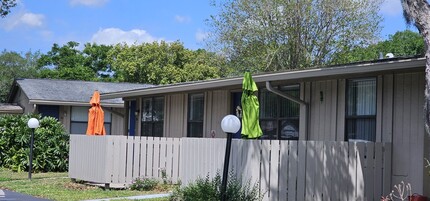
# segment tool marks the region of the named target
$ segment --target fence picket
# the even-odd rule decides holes
[[[333,163],[335,159],[335,154],[333,150],[334,142],[328,142],[324,143],[324,149],[322,154],[324,155],[324,161],[323,161],[321,170],[322,172],[322,200],[328,200],[328,201],[332,200],[332,195],[330,194],[332,186],[332,180],[334,175],[333,173],[332,175],[330,170],[332,170],[336,167]]]
[[[270,189],[270,200],[279,200],[279,180],[280,176],[281,175],[278,175],[283,173],[283,171],[280,171],[279,166],[280,156],[279,158],[280,146],[280,141],[278,140],[272,140],[271,142],[270,157],[270,168],[269,172],[270,178]]]
[[[173,175],[173,138],[167,138],[166,141],[166,166],[165,170],[166,176],[171,182]]]
[[[133,154],[134,152],[133,159],[133,170],[132,177],[134,181],[137,178],[139,178],[140,160],[141,149],[140,144],[140,137],[134,137],[133,140]]]
[[[349,193],[351,193],[349,190],[352,185],[351,184],[352,182],[350,178],[351,172],[350,173],[349,158],[349,143],[347,142],[338,142],[337,144],[336,142],[336,147],[335,151],[337,151],[337,162],[340,163],[340,174],[338,173],[336,178],[337,183],[333,184],[338,188],[333,188],[334,190],[339,189],[338,196],[339,200],[348,200],[349,197],[350,199]],[[332,192],[332,194],[337,194],[337,192]]]
[[[355,200],[357,199],[356,195],[357,195],[356,189],[357,183],[357,177],[354,175],[357,175],[357,167],[356,169],[357,161],[356,148],[355,144],[357,143],[349,143],[348,146],[348,163],[349,175],[351,175],[352,176],[350,182],[347,182],[348,186],[348,200]],[[348,180],[346,179],[345,179],[346,181]]]
[[[315,176],[316,166],[315,162],[316,160],[315,141],[309,141],[308,140],[306,150],[307,148],[306,156],[306,160],[305,180],[306,178],[305,185],[305,200],[308,201],[313,201],[315,198]]]
[[[153,163],[155,156],[153,153],[154,153],[154,138],[152,137],[147,137],[147,153],[146,172],[146,176],[152,178],[154,177],[153,171],[154,167]],[[157,160],[156,158],[155,160]]]
[[[364,171],[365,175],[364,174],[365,186],[365,190],[364,195],[365,195],[364,199],[367,200],[373,200],[374,198],[374,176],[375,178],[374,171],[374,165],[375,167],[374,158],[374,143],[365,143],[365,166],[366,170]]]
[[[293,201],[298,200],[297,196],[298,188],[297,190],[298,176],[298,145],[297,141],[289,141],[288,152],[288,169],[287,192],[287,196],[289,201]]]
[[[374,168],[374,178],[373,176],[374,189],[373,200],[378,200],[382,195],[383,197],[382,186],[382,181],[383,177],[382,170],[383,159],[382,158],[383,156],[382,143],[375,143],[375,147]]]
[[[134,145],[133,140],[134,142],[134,136],[128,136],[126,140],[126,148],[127,146],[126,155],[126,168],[125,179],[125,183],[132,183],[133,179],[132,170],[133,172],[133,167],[134,149]]]
[[[139,167],[140,165],[139,176],[140,177],[146,177],[147,175],[147,158],[148,160],[147,153],[147,137],[140,137],[140,148],[141,146],[140,160]]]
[[[366,170],[365,167],[365,143],[359,142],[360,143],[355,143],[356,147],[355,153],[356,153],[357,160],[356,169],[356,176],[357,180],[356,189],[356,199],[359,200],[365,200],[365,188],[366,188],[365,184],[364,175]]]
[[[119,184],[126,183],[126,146],[126,142],[127,138],[119,138],[118,141],[119,142],[117,147],[119,154],[120,152],[119,158],[117,158],[119,164],[118,181],[117,181]]]
[[[261,177],[260,182],[261,180],[261,191],[266,192],[264,195],[263,200],[269,200],[270,192],[271,189],[269,188],[270,186],[269,177],[270,171],[269,173],[270,165],[270,140],[263,140],[265,141],[261,141],[261,165],[261,169],[260,173]]]
[[[299,141],[298,144],[298,159],[297,186],[297,200],[305,200],[306,180],[306,148],[307,144],[306,141]]]
[[[289,176],[290,171],[288,166],[289,164],[289,145],[289,141],[279,141],[280,145],[279,150],[280,148],[279,165],[279,169],[277,173],[279,177],[278,182],[279,182],[278,193],[278,200],[289,200],[287,199],[288,191],[288,183],[290,178]]]
[[[181,160],[181,139],[179,138],[173,138],[173,154],[172,175],[172,181],[173,183],[177,183],[179,180],[179,173],[180,169],[179,169],[181,166],[179,161]]]

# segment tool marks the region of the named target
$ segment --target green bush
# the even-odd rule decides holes
[[[215,177],[211,179],[207,176],[206,178],[199,178],[194,182],[182,188],[177,188],[175,190],[170,198],[171,201],[189,201],[193,200],[200,201],[213,201],[220,200],[221,196],[221,186],[222,178],[218,172]],[[249,180],[245,185],[242,185],[241,179],[237,179],[233,174],[230,174],[228,179],[227,188],[226,192],[227,200],[232,201],[253,201],[262,200],[263,195],[259,193],[259,188],[258,184],[254,184],[251,188]]]
[[[152,190],[157,186],[159,182],[157,180],[148,178],[137,178],[130,186],[130,190],[148,191]]]
[[[33,117],[39,119],[40,123],[40,127],[35,129],[33,155],[33,160],[32,169],[36,172],[66,171],[68,167],[69,136],[67,135],[63,126],[58,120],[52,117],[45,117],[43,118],[39,115],[5,115],[0,117],[0,167],[3,167],[11,169],[15,171],[23,171],[28,169],[29,163],[29,150],[31,130],[27,125],[28,120]]]

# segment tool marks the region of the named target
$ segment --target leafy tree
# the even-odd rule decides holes
[[[38,52],[34,53],[28,52],[23,56],[16,52],[10,52],[5,50],[0,53],[0,77],[3,79],[0,79],[0,102],[5,102],[7,99],[7,97],[14,79],[19,78],[33,78],[38,76],[36,69],[36,61],[39,56]]]
[[[425,53],[426,59],[426,68],[425,73],[426,71],[425,101],[425,125],[427,133],[430,134],[430,48],[429,50],[430,42],[430,5],[427,0],[401,0],[403,8],[403,12],[407,23],[409,24],[413,23],[417,28],[424,39],[426,49]]]
[[[359,46],[365,47],[375,41],[379,33],[381,17],[377,14],[382,0],[345,0],[341,1],[333,0],[324,1],[318,0],[287,1],[281,0],[263,0],[259,1],[245,0],[214,0],[213,5],[219,8],[219,13],[211,17],[208,22],[212,29],[211,39],[208,43],[209,47],[220,50],[226,54],[231,61],[233,66],[240,71],[248,70],[257,71],[274,71],[295,68],[301,68],[326,64],[331,62],[334,54]]]
[[[103,73],[110,70],[110,68],[107,62],[107,52],[113,47],[109,46],[86,43],[82,52],[78,49],[79,43],[71,41],[61,47],[57,44],[54,44],[50,51],[46,54],[43,54],[38,61],[38,66],[41,70],[41,78],[53,78],[75,80],[98,80],[104,77],[108,77]]]
[[[84,56],[84,66],[90,67],[92,70],[98,74],[98,76],[105,78],[108,77],[111,72],[110,64],[108,62],[108,53],[112,46],[92,44],[88,43],[86,43],[82,52]]]
[[[0,116],[0,167],[4,167],[9,168],[15,171],[23,171],[28,169],[29,164],[28,155],[29,157],[30,130],[27,125],[28,120],[32,117],[35,117],[40,120],[40,127],[35,130],[34,141],[34,159],[32,165],[34,172],[66,171],[68,167],[68,159],[69,137],[66,133],[63,125],[56,118],[50,117],[43,117],[42,119],[40,115],[27,114],[29,115],[4,115]]]
[[[3,17],[4,17],[10,13],[10,8],[15,7],[16,5],[16,0],[1,0],[0,12],[0,16]]]
[[[423,55],[425,51],[424,41],[420,35],[421,34],[408,30],[396,32],[394,35],[390,35],[388,39],[375,44],[370,45],[366,47],[358,47],[353,49],[346,52],[340,52],[334,55],[332,63],[348,63],[353,62],[375,60],[379,58],[381,53],[384,55],[388,53],[393,53],[397,57],[404,56]]]
[[[118,81],[127,82],[133,82],[157,84],[164,84],[182,82],[196,80],[202,80],[210,78],[218,78],[220,75],[220,67],[218,66],[223,64],[216,55],[209,53],[204,50],[200,50],[194,51],[184,48],[183,44],[179,42],[168,43],[163,41],[161,42],[146,43],[139,45],[128,46],[127,44],[119,44],[113,47],[109,52],[108,56],[112,69],[115,73],[114,76]]]

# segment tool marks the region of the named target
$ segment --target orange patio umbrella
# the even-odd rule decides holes
[[[100,102],[100,93],[96,90],[93,95],[90,101],[91,107],[89,110],[88,119],[88,125],[86,133],[88,135],[105,135],[106,133],[104,126],[104,112],[101,107]]]

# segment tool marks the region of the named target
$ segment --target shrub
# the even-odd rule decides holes
[[[206,178],[199,178],[195,181],[184,187],[175,189],[175,190],[170,198],[171,201],[186,201],[190,200],[211,201],[220,200],[221,194],[221,184],[222,180],[220,175],[221,174],[217,173],[214,178],[210,179],[208,175]],[[232,201],[251,201],[262,200],[262,196],[259,192],[259,188],[258,184],[254,184],[251,188],[249,180],[245,185],[242,185],[241,179],[237,179],[233,174],[230,174],[228,180],[227,188],[226,193],[227,200]]]
[[[32,117],[39,119],[40,128],[35,129],[33,155],[33,169],[35,172],[66,171],[68,167],[69,135],[68,137],[63,126],[58,120],[52,117],[45,117],[43,118],[39,115],[5,115],[0,117],[0,167],[5,167],[17,171],[23,171],[28,169],[29,163],[29,149],[31,130],[27,125],[28,120]]]
[[[130,190],[148,191],[152,190],[158,185],[158,181],[154,179],[146,178],[137,178],[130,186]]]

